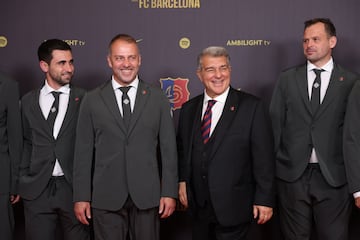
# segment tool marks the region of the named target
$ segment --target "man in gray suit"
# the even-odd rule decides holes
[[[356,208],[360,208],[360,126],[359,122],[360,116],[360,81],[357,81],[353,88],[348,100],[344,126],[344,157],[346,170],[350,193],[354,195],[355,201]]]
[[[11,240],[13,236],[14,218],[11,204],[18,202],[20,197],[17,193],[18,169],[20,163],[21,147],[22,142],[21,123],[19,103],[19,91],[17,82],[11,80],[6,76],[0,72],[0,233],[1,239],[7,240]]]
[[[80,109],[76,145],[74,171],[74,188],[75,214],[82,223],[89,224],[89,218],[93,218],[95,240],[117,240],[121,239],[152,240],[159,239],[159,217],[165,218],[171,215],[175,209],[177,193],[177,155],[174,125],[171,114],[169,101],[160,89],[151,86],[138,78],[138,72],[141,62],[141,56],[135,39],[128,35],[120,34],[112,39],[109,46],[108,63],[113,72],[112,79],[86,95]]]
[[[334,62],[332,56],[332,50],[336,45],[337,41],[335,28],[331,20],[319,18],[306,21],[303,38],[303,48],[307,63],[290,69],[281,73],[274,91],[270,108],[275,140],[277,184],[278,188],[280,219],[281,227],[286,239],[310,239],[312,229],[315,225],[319,239],[334,240],[341,240],[348,239],[348,232],[349,218],[351,211],[351,197],[348,193],[348,187],[344,163],[343,144],[343,126],[348,96],[358,76],[346,70]]]
[[[59,221],[65,240],[82,240],[89,239],[89,233],[87,227],[80,223],[76,218],[73,211],[72,194],[72,181],[73,159],[77,119],[80,103],[85,91],[71,85],[74,69],[71,47],[62,40],[51,39],[42,43],[38,49],[39,64],[41,69],[45,74],[46,79],[42,87],[27,93],[22,99],[22,110],[21,108],[23,126],[24,144],[20,175],[19,192],[24,201],[25,224],[25,233],[28,240],[43,240],[55,239],[55,230]]]

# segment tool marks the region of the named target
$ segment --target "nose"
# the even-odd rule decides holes
[[[222,72],[220,68],[216,68],[215,72],[215,76],[216,78],[220,78],[222,74]]]
[[[69,63],[65,64],[65,70],[69,72],[73,72],[74,70],[74,65],[72,63]]]

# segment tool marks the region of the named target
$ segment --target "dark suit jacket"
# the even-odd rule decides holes
[[[334,68],[331,76],[329,85],[324,99],[314,117],[312,116],[311,107],[308,95],[307,70],[306,65],[299,66],[283,72],[280,76],[274,91],[270,107],[270,111],[273,127],[275,139],[276,163],[276,169],[277,177],[288,182],[292,182],[298,179],[302,175],[308,164],[312,148],[311,142],[315,147],[321,171],[323,175],[329,184],[334,187],[340,186],[346,183],[346,178],[343,154],[343,129],[345,112],[349,94],[358,76],[347,71],[338,65],[334,64]]]
[[[160,89],[151,86],[140,80],[138,86],[134,109],[132,113],[128,131],[126,128],[117,104],[111,80],[91,92],[85,97],[80,110],[77,134],[74,173],[74,202],[87,201],[95,208],[109,210],[119,210],[124,204],[129,194],[137,207],[141,209],[146,209],[158,206],[161,196],[176,198],[178,193],[177,160],[176,144],[174,124],[171,116],[170,105],[168,100]]]
[[[68,106],[67,111],[60,130],[56,140],[54,139],[52,129],[44,117],[39,104],[39,99],[40,89],[35,90],[28,93],[22,98],[22,110],[21,108],[23,126],[24,144],[22,160],[20,171],[20,178],[19,191],[22,198],[29,200],[35,199],[45,189],[51,177],[56,158],[59,162],[67,181],[72,185],[73,164],[73,160],[75,141],[76,126],[80,104],[85,92],[84,90],[71,86]]]
[[[352,193],[360,191],[360,122],[360,81],[357,81],[353,88],[348,100],[348,104],[346,113],[344,129],[344,156],[346,171],[347,178],[349,186],[350,193]]]
[[[226,101],[222,115],[211,137],[213,142],[208,169],[208,181],[210,196],[216,216],[220,224],[227,226],[239,224],[251,221],[253,205],[273,206],[274,200],[273,182],[274,176],[273,138],[269,118],[260,100],[257,98],[242,91],[238,91],[231,88]],[[187,185],[188,199],[191,210],[196,211],[194,195],[192,191],[192,158],[192,147],[195,133],[200,126],[202,106],[204,95],[200,95],[185,103],[182,107],[180,115],[178,133],[179,171],[180,181],[185,181]]]
[[[19,91],[17,82],[9,80],[6,76],[0,73],[0,194],[17,194],[18,169],[21,158],[22,137],[21,128],[21,121],[19,103]]]

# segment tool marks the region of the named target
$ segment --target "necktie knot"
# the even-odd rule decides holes
[[[211,109],[215,104],[216,102],[216,100],[208,100],[208,104],[207,108]]]
[[[119,87],[119,88],[122,92],[123,94],[127,94],[129,90],[131,87],[132,86],[127,86],[125,87]]]
[[[322,69],[313,69],[314,72],[316,76],[315,79],[313,86],[313,87],[317,88],[321,85],[319,85],[321,82],[321,72],[325,71]]]

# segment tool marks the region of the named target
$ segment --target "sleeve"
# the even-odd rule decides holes
[[[259,205],[265,206],[274,207],[275,203],[275,163],[273,141],[273,137],[268,111],[265,110],[263,103],[259,101],[256,108],[253,121],[251,133],[251,149],[253,161],[253,174],[255,179],[256,185],[255,199],[254,204]]]
[[[178,168],[176,142],[175,128],[173,120],[169,102],[165,96],[161,91],[161,96],[160,100],[161,104],[161,121],[159,133],[159,137],[160,149],[162,165],[161,193],[161,197],[168,197],[177,198],[178,194]]]
[[[360,192],[360,136],[360,126],[359,122],[360,116],[360,81],[358,81],[354,86],[348,99],[347,109],[346,111],[344,127],[344,143],[343,141],[344,160],[349,187],[350,193]]]
[[[22,137],[21,119],[19,99],[19,93],[18,84],[13,81],[9,82],[7,89],[5,87],[5,91],[7,102],[7,127],[8,135],[9,153],[11,161],[11,179],[10,194],[17,194],[17,188],[19,173],[19,167],[21,159]]]
[[[94,132],[92,120],[90,101],[89,95],[86,94],[81,103],[79,112],[78,121],[76,132],[76,137],[74,158],[73,181],[73,197],[74,202],[84,201],[91,202],[92,168],[94,152]]]

